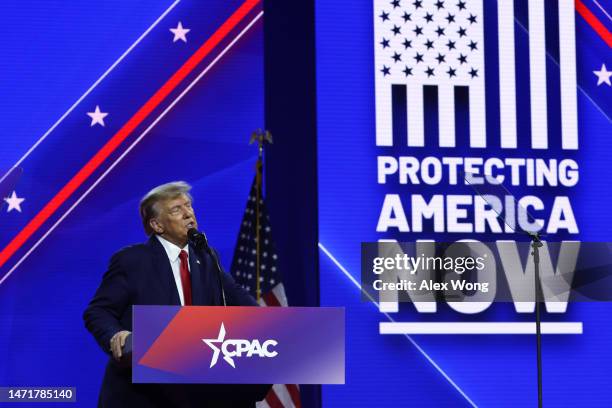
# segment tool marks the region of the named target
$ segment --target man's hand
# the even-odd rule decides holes
[[[122,348],[125,344],[126,338],[132,332],[124,330],[116,333],[113,336],[110,340],[110,349],[115,360],[119,361],[122,355]]]

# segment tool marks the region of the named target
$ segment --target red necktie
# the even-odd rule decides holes
[[[181,280],[183,291],[184,305],[192,305],[192,299],[191,282],[188,264],[188,255],[185,250],[181,250],[179,255],[180,261],[180,272]]]

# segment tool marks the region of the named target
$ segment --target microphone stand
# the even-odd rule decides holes
[[[204,253],[204,251],[209,254],[214,261],[216,268],[217,272],[217,276],[219,287],[221,291],[222,301],[223,306],[227,306],[226,298],[222,280],[222,274],[223,272],[216,252],[212,250],[208,243],[207,238],[204,232],[197,231],[194,227],[188,231],[188,236],[189,242],[193,245],[195,249]]]
[[[540,263],[539,250],[543,245],[541,239],[542,235],[539,232],[527,231],[520,227],[518,228],[514,225],[509,224],[505,218],[485,197],[482,193],[476,186],[470,182],[470,178],[465,173],[463,177],[466,183],[487,203],[491,206],[497,214],[497,218],[502,220],[506,224],[515,232],[527,234],[531,239],[531,245],[534,264],[534,288],[536,335],[537,382],[538,396],[538,407],[542,408],[543,404],[542,369],[542,337],[541,328],[540,299],[539,294],[541,290],[539,263]],[[513,196],[502,184],[494,183],[489,184],[494,188],[498,188],[495,195],[509,195],[516,201]],[[526,209],[524,213],[528,214]]]
[[[215,262],[216,267],[217,271],[217,276],[219,285],[221,292],[222,298],[222,302],[223,306],[227,306],[226,298],[221,275],[223,273],[220,265],[218,257],[214,251],[208,246],[206,247],[207,251],[211,257],[212,257]]]
[[[539,294],[540,290],[539,265],[540,261],[539,256],[539,248],[543,246],[540,236],[536,231],[528,233],[532,240],[531,245],[533,251],[532,253],[534,262],[535,290],[535,315],[536,331],[537,353],[537,371],[538,393],[538,407],[542,408],[543,405],[542,375],[542,360],[541,329],[540,306]]]

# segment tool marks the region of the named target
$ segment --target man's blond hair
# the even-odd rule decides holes
[[[176,181],[157,186],[150,191],[140,200],[139,211],[140,215],[146,234],[150,236],[155,232],[149,224],[150,220],[158,215],[159,211],[156,204],[162,201],[174,199],[184,194],[192,201],[192,197],[189,192],[191,189],[191,185],[183,181]]]

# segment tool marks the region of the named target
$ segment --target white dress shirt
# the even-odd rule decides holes
[[[185,250],[189,256],[188,244],[183,248],[181,248],[160,236],[156,235],[157,238],[160,242],[164,248],[169,259],[179,296],[181,305],[185,306],[184,299],[183,291],[182,282],[180,274],[180,259],[179,257],[181,250]],[[190,271],[190,266],[188,261],[188,267]]]

